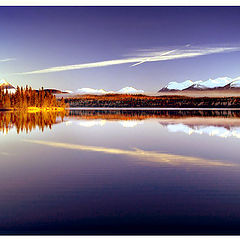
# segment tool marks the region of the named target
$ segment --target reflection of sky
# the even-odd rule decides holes
[[[230,127],[223,124],[222,126],[220,125],[216,126],[214,125],[201,125],[201,123],[197,125],[192,125],[194,124],[189,125],[187,124],[181,123],[181,119],[178,120],[179,123],[172,123],[171,119],[169,122],[165,119],[163,126],[165,126],[168,130],[168,131],[172,133],[181,132],[185,133],[189,135],[194,134],[205,134],[209,136],[213,136],[225,138],[233,137],[240,138],[240,126],[234,126]],[[103,119],[89,120],[71,120],[71,118],[65,122],[66,126],[73,125],[71,124],[76,124],[82,127],[102,127],[106,124],[114,121],[107,120]],[[129,128],[133,128],[141,124],[144,124],[144,121],[152,121],[157,123],[157,119],[153,119],[149,120],[115,120],[115,122],[123,127]],[[212,124],[213,124],[214,120],[213,120]]]
[[[34,226],[48,226],[48,230],[55,224],[63,224],[58,229],[64,229],[67,222],[74,227],[73,220],[79,228],[88,224],[92,227],[96,222],[101,223],[101,227],[108,226],[104,219],[111,218],[117,219],[121,218],[132,227],[137,217],[139,222],[145,220],[150,223],[154,222],[158,224],[158,230],[167,220],[183,225],[188,217],[210,216],[240,216],[239,203],[240,182],[239,167],[239,139],[233,138],[215,138],[205,134],[172,134],[156,120],[146,120],[134,127],[124,127],[117,121],[107,121],[101,125],[101,120],[91,128],[80,125],[78,120],[68,118],[69,121],[53,125],[51,129],[46,129],[42,132],[36,129],[28,133],[11,131],[5,136],[0,136],[0,189],[1,193],[0,210],[0,231],[16,227],[28,229]],[[173,216],[184,216],[179,223]],[[147,226],[143,223],[141,229]],[[206,224],[206,221],[198,223]]]
[[[99,119],[91,120],[66,117],[65,121],[58,126],[53,124],[52,129],[46,130],[40,134],[40,130],[36,129],[27,134],[23,132],[18,135],[26,139],[26,143],[30,138],[30,141],[41,141],[35,143],[61,147],[57,144],[63,144],[62,148],[70,149],[75,148],[82,151],[99,152],[106,154],[114,152],[127,158],[132,157],[150,162],[168,163],[171,165],[210,165],[223,166],[236,163],[230,161],[230,160],[235,158],[236,153],[235,148],[235,143],[230,140],[232,137],[239,138],[239,129],[236,125],[231,127],[208,125],[189,125],[181,122],[181,119],[172,119],[179,123],[174,123],[170,120],[165,119],[161,126],[158,119],[132,120],[113,120]],[[10,132],[1,138],[3,142],[8,139],[18,139],[14,130]],[[233,150],[230,157],[223,148],[218,148],[219,144],[225,146],[229,144]],[[210,146],[205,143],[210,141],[212,136],[217,136],[227,140],[223,142],[218,142],[212,138]],[[10,152],[2,148],[2,157],[6,156]],[[182,132],[187,134],[186,136],[182,135],[168,134]],[[29,151],[32,151],[33,145],[29,144]],[[225,159],[231,162],[225,163]],[[214,151],[214,155],[209,153]],[[200,141],[197,136],[201,137]]]
[[[95,146],[78,145],[74,144],[65,143],[57,142],[53,142],[34,140],[24,140],[28,143],[33,143],[57,148],[61,148],[65,149],[74,150],[95,152],[120,155],[124,155],[132,157],[137,157],[146,161],[159,163],[163,163],[177,166],[182,164],[185,165],[197,165],[207,167],[215,166],[230,167],[234,166],[234,164],[211,160],[188,156],[170,154],[164,153],[160,153],[152,151],[147,151],[135,148],[134,150],[126,150],[114,148],[110,148]]]

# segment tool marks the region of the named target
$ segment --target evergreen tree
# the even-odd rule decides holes
[[[39,90],[32,90],[32,88],[27,86],[25,88],[17,86],[16,91],[14,94],[10,94],[7,89],[0,89],[0,108],[7,108],[22,109],[26,109],[29,107],[64,107],[65,109],[65,103],[63,97],[60,101],[56,99],[56,96],[51,93],[47,91],[47,92],[42,88]]]

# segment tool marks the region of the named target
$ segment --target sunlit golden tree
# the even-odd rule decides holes
[[[63,97],[61,100],[57,100],[55,95],[54,95],[48,91],[46,91],[42,88],[39,90],[32,90],[32,88],[27,86],[25,88],[17,86],[16,91],[15,93],[9,93],[7,89],[1,89],[0,87],[0,108],[9,109],[7,108],[20,109],[25,109],[29,107],[61,107],[65,108],[65,103]]]

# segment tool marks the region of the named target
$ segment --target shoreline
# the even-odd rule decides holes
[[[195,110],[204,111],[212,111],[216,110],[217,111],[221,110],[224,111],[224,110],[229,111],[240,111],[240,108],[176,108],[178,107],[174,108],[175,107],[170,108],[166,107],[167,108],[152,108],[147,107],[145,108],[141,107],[137,108],[127,107],[120,108],[122,107],[72,107],[68,108],[54,107],[49,107],[41,108],[31,107],[26,110],[18,109],[0,109],[0,112],[19,111],[25,111],[30,113],[39,112],[50,112],[59,111],[74,110],[93,110],[91,111],[98,110],[119,110],[138,111],[153,111],[151,110],[160,111],[165,111],[163,110],[172,111],[197,111]]]
[[[9,112],[13,111],[18,112],[27,112],[31,113],[38,112],[56,112],[65,111],[65,108],[59,107],[28,107],[27,109],[17,108],[0,109],[0,112]]]
[[[137,110],[141,111],[156,110],[162,111],[160,110],[204,110],[208,111],[217,110],[227,110],[240,111],[240,108],[167,108],[169,107],[163,108],[148,108],[150,107],[142,108],[143,107],[135,108],[130,108],[132,107],[127,108],[115,107],[116,108],[110,107],[69,107],[71,108],[66,108],[66,110],[129,110],[129,111],[133,110],[133,111]]]
[[[38,112],[56,112],[65,111],[65,108],[61,107],[28,107],[27,110],[27,112],[31,113]]]

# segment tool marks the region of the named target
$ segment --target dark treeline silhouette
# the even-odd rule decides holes
[[[7,89],[0,89],[0,109],[26,109],[29,107],[36,107],[40,108],[45,107],[61,107],[65,108],[65,103],[63,97],[61,100],[57,100],[55,95],[49,92],[44,90],[43,88],[39,90],[33,90],[27,86],[25,88],[19,87],[16,88],[16,92],[14,93],[9,93]]]
[[[72,107],[114,107],[141,108],[147,107],[152,108],[196,108],[240,108],[240,97],[198,97],[176,96],[153,96],[139,95],[117,94],[107,94],[105,95],[78,95],[80,96],[66,98],[65,101],[67,103]]]
[[[9,130],[15,127],[17,132],[17,133],[24,132],[28,133],[37,128],[41,130],[42,132],[46,128],[52,129],[52,125],[53,125],[63,121],[64,120],[65,112],[63,111],[58,112],[54,111],[50,112],[42,112],[30,113],[26,111],[19,111],[21,112],[14,111],[11,111],[7,112],[0,112],[0,132],[7,134]]]

